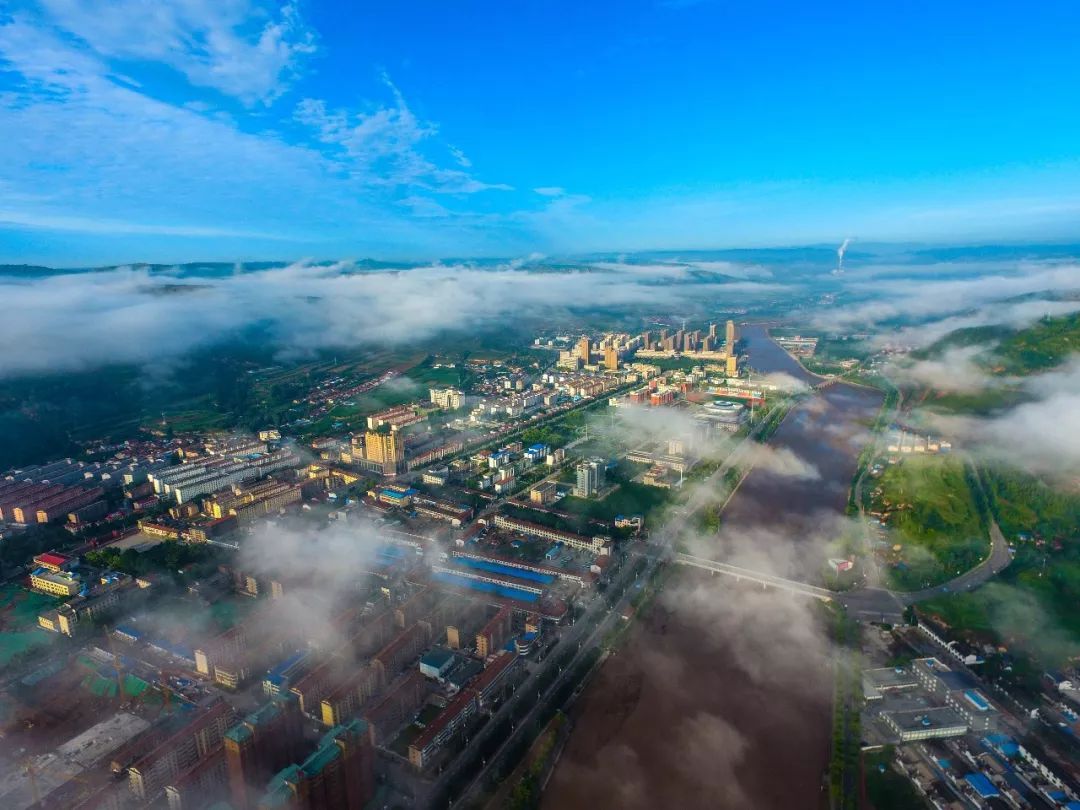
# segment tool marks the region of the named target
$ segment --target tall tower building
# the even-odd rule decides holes
[[[578,497],[588,497],[597,493],[603,485],[603,462],[599,459],[592,459],[578,463],[575,469],[576,475],[576,484],[572,493]]]
[[[653,346],[652,341],[652,336],[650,331],[646,331],[641,334],[642,345],[644,349],[648,350],[652,350]]]
[[[726,376],[731,377],[735,377],[738,375],[737,356],[729,353],[726,358]]]
[[[361,810],[374,794],[374,755],[369,728],[363,720],[355,719],[328,731],[320,741],[318,747],[303,763],[286,767],[271,780],[258,806],[259,810],[294,808],[298,810]]]
[[[609,370],[617,370],[619,365],[619,358],[618,351],[613,341],[605,347],[604,358],[605,367]]]
[[[382,465],[384,475],[393,475],[399,472],[404,461],[404,438],[385,426],[376,430],[368,430],[365,435],[365,458]]]
[[[726,323],[726,331],[725,335],[726,339],[726,349],[729,354],[734,354],[734,347],[737,340],[736,328],[733,320],[728,320]]]
[[[589,337],[584,335],[578,340],[577,348],[578,356],[582,359],[585,364],[589,364],[591,357],[591,349]]]
[[[717,326],[715,322],[709,324],[709,336],[715,342],[717,335]]]
[[[239,724],[225,732],[224,743],[232,807],[238,810],[253,810],[262,788],[274,773],[298,758],[303,740],[302,719],[296,696],[291,693],[281,693],[273,697],[271,701],[247,716]]]

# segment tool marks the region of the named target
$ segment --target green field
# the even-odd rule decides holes
[[[560,510],[570,514],[607,522],[613,521],[619,515],[630,516],[639,514],[645,516],[647,526],[654,522],[653,517],[658,517],[660,512],[670,501],[671,491],[631,482],[621,484],[603,499],[586,499],[570,496],[563,498],[557,506]]]
[[[892,586],[906,590],[913,590],[943,582],[977,565],[989,550],[988,529],[982,516],[963,460],[950,456],[908,457],[887,469],[877,483],[880,492],[873,498],[874,507],[888,511],[888,524],[894,535],[894,542],[902,546],[897,559],[891,559],[889,573]]]
[[[1080,652],[1080,612],[1075,608],[1080,602],[1080,537],[1076,534],[1080,521],[1080,495],[1053,489],[1032,476],[1013,471],[993,470],[982,474],[990,499],[990,507],[1003,533],[1016,550],[1012,564],[989,585],[973,592],[938,598],[924,605],[924,610],[938,616],[955,628],[1009,644],[1015,643],[1043,657],[1057,659]]]
[[[6,666],[15,658],[31,650],[49,645],[58,637],[54,634],[37,626],[37,617],[40,612],[57,606],[60,602],[52,597],[36,593],[16,585],[7,585],[0,588],[0,667]]]
[[[917,810],[928,807],[921,795],[910,780],[890,767],[893,757],[892,747],[888,746],[883,751],[869,752],[864,755],[863,770],[865,777],[866,794],[874,810]]]

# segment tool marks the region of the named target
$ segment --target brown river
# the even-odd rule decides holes
[[[828,645],[817,608],[805,600],[693,569],[679,568],[671,574],[657,602],[635,625],[627,642],[606,661],[570,712],[574,730],[543,795],[544,810],[611,810],[625,808],[764,808],[816,810],[824,806],[823,775],[829,752],[832,683]],[[801,475],[785,474],[782,469],[754,468],[725,508],[721,537],[700,538],[693,553],[754,565],[797,579],[810,579],[824,552],[817,539],[842,516],[866,425],[880,406],[879,393],[838,383],[827,387],[792,411],[768,444],[807,470]],[[784,372],[811,384],[819,381],[770,340],[764,328],[748,326],[741,331],[751,366],[759,372]]]

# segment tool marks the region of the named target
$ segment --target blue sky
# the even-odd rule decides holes
[[[1080,219],[1079,62],[1074,49],[1080,6],[1072,2],[1008,3],[790,3],[707,0],[368,2],[225,0],[11,0],[0,12],[0,260],[79,265],[109,262],[357,257],[418,258],[826,243],[844,239],[949,242],[1074,239]]]

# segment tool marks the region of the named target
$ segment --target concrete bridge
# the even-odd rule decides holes
[[[676,553],[671,558],[674,563],[694,567],[716,573],[734,577],[738,580],[744,580],[759,583],[766,587],[770,587],[828,602],[833,600],[838,594],[827,589],[729,564],[706,559],[683,553]]]

